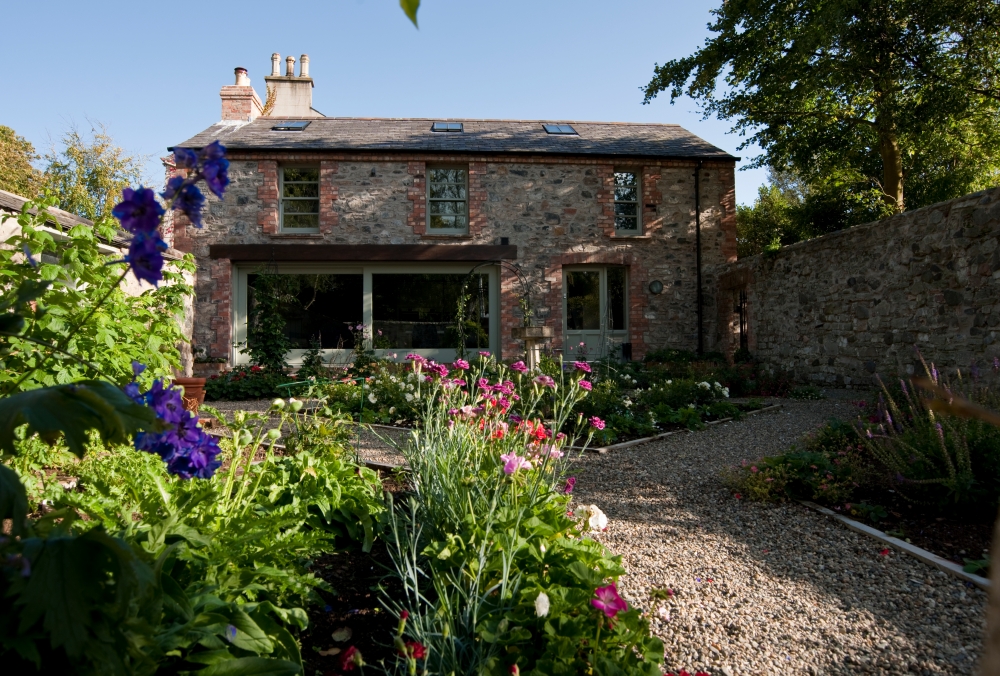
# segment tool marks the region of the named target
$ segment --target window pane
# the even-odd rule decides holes
[[[299,229],[303,228],[318,229],[319,225],[319,218],[318,214],[285,214],[283,220],[283,227],[289,229]]]
[[[608,329],[612,331],[620,331],[626,329],[625,301],[626,297],[625,268],[607,268],[607,283],[609,324]]]
[[[567,287],[567,330],[600,330],[600,274],[596,271],[571,271],[566,273]]]
[[[332,274],[328,275],[269,275],[269,288],[283,295],[281,316],[285,319],[284,335],[291,341],[293,349],[309,349],[312,337],[319,339],[323,349],[350,349],[354,347],[353,335],[349,327],[361,323],[363,316],[363,276],[359,274]],[[254,307],[255,286],[260,275],[252,274],[248,276],[249,303],[248,311]]]
[[[615,186],[633,186],[637,185],[637,180],[635,172],[615,172]]]
[[[464,185],[440,183],[432,183],[430,187],[430,197],[433,199],[466,199],[466,190]]]
[[[300,168],[286,167],[283,171],[285,182],[298,181],[319,182],[319,170],[315,168]]]
[[[446,216],[432,215],[430,219],[430,229],[458,229],[459,226],[457,225],[458,217],[454,216]]]
[[[615,216],[615,226],[616,230],[621,230],[638,231],[638,220],[636,217],[622,216]]]
[[[636,203],[615,203],[615,215],[630,216],[635,217],[638,213],[638,207]]]
[[[489,348],[489,277],[485,275],[445,274],[372,274],[373,326],[389,344],[389,349],[413,349],[456,348],[460,339],[456,320],[456,310],[463,282],[468,281],[465,290],[467,297],[466,303],[465,342],[468,348]]]
[[[622,201],[637,202],[637,192],[635,187],[616,187],[615,192],[615,201]]]
[[[294,214],[313,213],[318,214],[319,210],[319,200],[286,200],[283,206],[285,214]]]
[[[283,185],[283,197],[319,197],[319,187],[318,183],[289,183],[286,181]]]

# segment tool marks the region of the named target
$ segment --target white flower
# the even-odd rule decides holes
[[[698,383],[698,387],[708,390],[712,388],[711,387],[708,383],[703,381],[703,382]]]
[[[395,407],[393,406],[394,407],[390,407],[388,412],[389,412],[390,415],[395,413]]]
[[[723,388],[722,392],[724,397],[727,398],[730,396],[728,387],[724,388]]]
[[[546,547],[544,543],[541,543],[539,547],[541,552],[544,553],[546,552]]]
[[[629,398],[625,398],[623,401],[623,405],[627,408],[631,407],[633,403]]]
[[[595,505],[581,506],[576,509],[575,514],[585,520],[592,531],[600,531],[607,527],[608,521],[607,516]]]
[[[722,389],[722,386],[718,381],[714,382],[714,387],[717,389]]]
[[[368,396],[368,400],[373,404],[377,402],[377,398],[376,398],[374,393],[370,393]]]
[[[548,614],[550,607],[550,602],[548,597],[544,592],[540,592],[534,603],[536,614],[539,617],[543,617]]]
[[[412,394],[408,393],[406,393],[405,396],[406,401],[408,402],[412,402],[414,397],[413,396]]]
[[[411,383],[407,385],[407,389],[412,392],[414,389],[414,387],[412,383]]]
[[[667,380],[665,384],[668,385],[672,384],[672,380]]]

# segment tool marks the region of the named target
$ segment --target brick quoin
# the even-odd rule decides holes
[[[469,221],[469,234],[474,237],[480,235],[486,223],[486,217],[483,207],[487,199],[487,193],[483,183],[483,178],[487,172],[487,162],[470,162],[468,172],[468,199]]]
[[[217,358],[230,358],[232,349],[232,330],[231,307],[232,295],[231,272],[232,268],[230,259],[211,260],[210,271],[213,287],[210,297],[211,304],[214,311],[210,319],[210,328],[214,333],[214,339],[211,343],[210,348],[211,356]]]
[[[407,172],[412,178],[412,185],[407,188],[407,198],[412,204],[411,210],[406,223],[412,228],[414,234],[422,235],[426,234],[426,162],[419,162],[409,161],[407,167]]]
[[[333,177],[338,173],[338,163],[333,161],[320,161],[320,184],[319,229],[322,234],[330,234],[339,223],[339,215],[334,209],[334,203],[338,198],[338,188]]]
[[[722,253],[726,262],[731,263],[737,261],[736,212],[735,181],[733,172],[719,172],[722,185],[721,207],[722,211],[720,225],[723,234]]]
[[[661,176],[660,168],[656,166],[645,166],[642,171],[640,194],[640,209],[642,216],[642,234],[650,234],[661,229],[663,219],[659,215],[658,209],[662,201],[662,194],[658,186]]]
[[[614,167],[610,165],[599,165],[596,171],[602,187],[597,191],[597,199],[602,208],[601,214],[597,217],[598,225],[604,232],[607,237],[611,238],[615,237],[614,212]]]
[[[278,164],[276,160],[260,161],[257,169],[263,176],[263,183],[258,188],[258,198],[261,202],[258,217],[258,223],[265,234],[277,234],[279,229],[279,197]]]

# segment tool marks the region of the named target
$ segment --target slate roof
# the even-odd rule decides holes
[[[265,150],[472,153],[587,155],[662,158],[738,159],[675,124],[549,121],[386,118],[311,118],[309,126],[301,131],[274,131],[270,128],[289,119],[266,117],[247,123],[218,123],[177,146],[198,149],[218,139],[230,150]],[[578,136],[547,134],[541,125],[546,123],[572,124]],[[464,132],[431,132],[431,124],[436,121],[463,122]]]

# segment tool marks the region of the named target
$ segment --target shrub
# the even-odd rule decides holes
[[[206,401],[239,401],[253,399],[267,399],[288,395],[277,386],[293,381],[292,378],[278,371],[268,371],[257,365],[241,365],[225,373],[211,376],[205,383]]]
[[[789,398],[801,400],[821,400],[825,398],[824,392],[814,385],[807,385],[794,388],[787,394]]]

